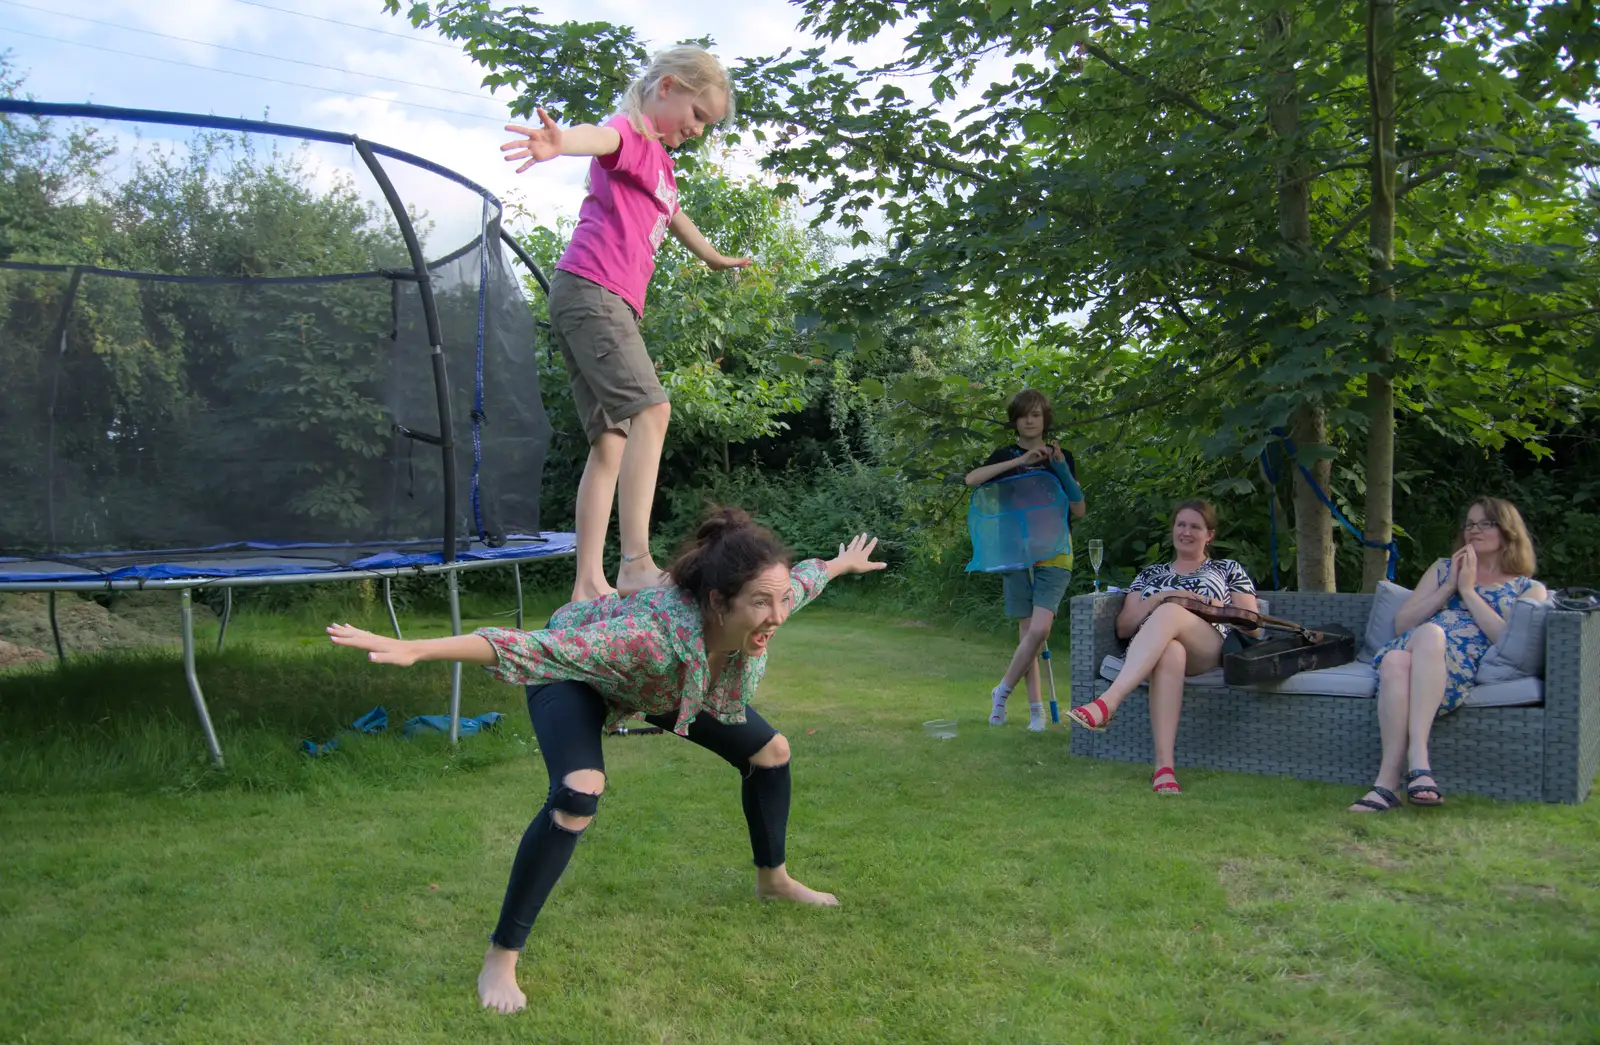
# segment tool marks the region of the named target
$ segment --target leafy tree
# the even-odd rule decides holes
[[[1600,278],[1593,238],[1595,143],[1571,104],[1597,98],[1593,2],[1374,2],[1359,8],[1326,0],[1260,6],[1233,0],[1160,0],[1130,5],[963,0],[889,5],[806,0],[801,28],[853,45],[892,31],[907,41],[900,59],[869,69],[817,49],[736,63],[742,129],[767,148],[762,161],[792,194],[811,185],[820,220],[835,220],[865,242],[864,215],[875,208],[890,226],[885,253],[850,263],[814,291],[832,324],[857,331],[890,314],[930,317],[971,308],[1020,337],[1080,354],[1104,382],[1086,387],[1084,420],[1159,408],[1173,429],[1211,431],[1210,449],[1253,459],[1284,425],[1318,485],[1330,486],[1334,459],[1373,435],[1364,469],[1370,532],[1384,537],[1392,413],[1384,398],[1451,439],[1497,448],[1513,440],[1539,454],[1548,423],[1574,419],[1591,394],[1582,375],[1600,370]],[[446,0],[408,5],[412,23],[435,25],[491,70],[485,82],[516,89],[515,112],[551,102],[570,121],[607,114],[645,48],[630,28],[602,23],[549,25],[531,8]],[[1293,474],[1299,584],[1326,589],[1334,584],[1331,521],[1298,471]],[[1009,58],[1010,74],[980,90],[986,59]],[[953,120],[945,108],[965,89],[980,96]],[[1088,315],[1081,331],[1059,321],[1075,311]],[[929,98],[913,99],[905,84],[926,81]],[[924,411],[952,407],[930,389]],[[1104,366],[1132,350],[1134,367]]]

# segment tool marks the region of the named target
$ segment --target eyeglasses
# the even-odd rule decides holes
[[[1485,519],[1477,521],[1468,521],[1462,525],[1461,529],[1463,533],[1478,531],[1487,531],[1493,529],[1498,529],[1498,523],[1494,521]]]

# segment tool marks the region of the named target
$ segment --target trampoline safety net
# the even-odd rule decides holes
[[[381,548],[425,547],[539,532],[540,479],[550,430],[540,400],[535,353],[543,349],[517,274],[502,249],[499,201],[468,180],[411,156],[340,135],[252,122],[0,101],[0,130],[19,146],[0,191],[26,204],[24,226],[0,238],[0,447],[0,556],[135,561],[143,551],[247,544],[320,546],[319,555],[353,560]],[[92,167],[54,180],[27,164],[47,165],[75,142],[94,142]],[[431,287],[443,367],[437,366],[418,259]],[[454,509],[447,520],[447,455],[454,458]],[[449,430],[443,428],[438,376],[448,383]]]

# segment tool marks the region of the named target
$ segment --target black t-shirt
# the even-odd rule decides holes
[[[1020,445],[1013,444],[997,448],[983,463],[983,467],[1012,460],[1027,453]],[[1063,447],[1063,453],[1066,465],[1073,478],[1076,479],[1076,469],[1074,455]],[[1016,475],[1034,471],[1050,471],[1046,463],[1040,463],[1029,467],[1015,470],[1007,474]]]

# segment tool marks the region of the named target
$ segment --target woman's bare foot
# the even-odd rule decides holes
[[[482,1006],[506,1014],[524,1009],[526,1005],[526,997],[517,984],[514,971],[520,953],[491,945],[485,955],[483,967],[477,981],[477,988]]]
[[[616,590],[606,583],[602,577],[597,581],[578,580],[575,584],[569,602],[574,603],[587,602],[610,595],[617,594]]]
[[[757,868],[756,896],[760,899],[783,900],[821,906],[839,906],[839,901],[833,894],[820,892],[809,888],[788,875],[786,865],[775,868]]]
[[[667,575],[658,568],[649,554],[645,554],[622,563],[619,568],[615,590],[622,596],[627,596],[648,588],[664,586],[670,581]]]

